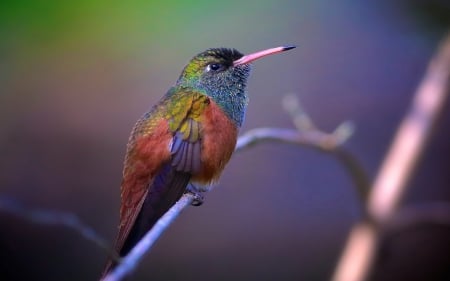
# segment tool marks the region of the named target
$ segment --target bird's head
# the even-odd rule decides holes
[[[234,65],[234,62],[245,56],[235,49],[221,48],[211,48],[193,57],[184,69],[177,82],[177,84],[188,85],[204,90],[209,94],[213,94],[214,91],[227,90],[229,94],[237,94],[239,89],[244,89],[246,84],[247,79],[250,73],[251,68],[249,64]]]
[[[177,86],[186,87],[190,87],[202,91],[209,96],[225,110],[236,123],[239,127],[243,120],[244,112],[248,102],[248,98],[245,90],[251,67],[250,63],[257,59],[294,48],[294,46],[285,46],[268,49],[247,55],[244,55],[235,49],[223,48],[215,48],[209,49],[193,57],[190,62],[186,65],[177,81]]]

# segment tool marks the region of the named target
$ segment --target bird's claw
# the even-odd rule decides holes
[[[204,201],[204,197],[198,193],[196,193],[195,195],[194,193],[194,198],[191,204],[193,206],[200,206],[202,205]]]
[[[192,194],[194,196],[193,200],[191,204],[193,206],[200,206],[202,205],[204,201],[204,197],[201,193],[198,188],[191,184],[189,184],[187,190],[187,192]]]

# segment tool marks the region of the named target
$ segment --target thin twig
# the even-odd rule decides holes
[[[331,151],[340,145],[337,141],[328,134],[316,130],[312,131],[300,132],[294,129],[270,128],[258,128],[250,130],[239,137],[236,147],[236,152],[263,142],[280,142],[306,146],[324,151]]]
[[[106,251],[114,261],[119,260],[119,256],[116,252],[112,250],[108,242],[107,242],[90,227],[85,224],[75,215],[71,213],[28,208],[22,205],[11,198],[0,197],[0,210],[6,212],[35,223],[41,224],[58,225],[62,225],[72,229],[81,234],[81,236],[99,246]]]
[[[346,169],[354,183],[356,189],[361,202],[363,213],[365,210],[364,206],[367,200],[370,186],[370,182],[362,166],[354,156],[342,147],[343,143],[347,140],[351,133],[350,123],[347,122],[340,126],[331,134],[320,131],[316,129],[311,129],[305,131],[299,131],[294,129],[272,128],[259,128],[250,130],[239,137],[236,147],[236,152],[264,142],[279,142],[305,146],[334,154]],[[306,122],[308,127],[312,128],[313,124],[311,121]],[[307,115],[303,113],[301,119],[305,119]]]
[[[145,236],[136,244],[127,256],[123,257],[121,261],[103,280],[106,281],[118,281],[131,274],[135,269],[144,256],[150,249],[156,241],[173,222],[178,217],[182,211],[194,201],[195,195],[191,193],[185,193],[177,203],[167,212],[160,218],[151,230],[147,232]]]
[[[363,222],[355,226],[344,250],[333,277],[332,281],[359,281],[366,280],[372,266],[380,232],[380,225],[387,222],[392,217],[404,194],[408,183],[423,151],[426,142],[430,136],[432,128],[442,110],[444,102],[448,97],[450,90],[450,35],[447,36],[429,65],[426,74],[415,95],[412,106],[402,122],[389,152],[376,179],[369,198],[368,207],[369,216],[377,223]],[[365,231],[356,231],[362,226],[366,226]],[[360,266],[355,266],[356,261]]]
[[[286,112],[291,116],[293,123],[299,132],[305,134],[313,134],[317,132],[325,135],[325,138],[328,138],[329,147],[321,145],[327,143],[324,141],[319,143],[321,147],[324,151],[333,153],[347,171],[353,181],[353,185],[360,200],[363,217],[367,217],[366,206],[367,201],[370,188],[370,181],[365,171],[360,163],[348,150],[344,149],[343,145],[352,135],[354,131],[354,125],[351,121],[346,121],[337,126],[335,130],[331,133],[324,133],[320,131],[306,111],[303,108],[297,96],[293,94],[287,94],[282,100],[282,104]]]
[[[298,97],[294,94],[289,94],[283,97],[282,102],[283,107],[287,113],[291,116],[293,123],[297,130],[302,132],[307,131],[316,131],[317,129],[314,123],[310,117],[300,104]]]
[[[370,188],[370,181],[365,171],[360,163],[357,158],[353,156],[350,152],[340,147],[332,152],[341,163],[348,173],[353,182],[354,187],[360,200],[361,205],[363,214],[363,217],[367,218],[367,211],[365,207],[369,196]]]

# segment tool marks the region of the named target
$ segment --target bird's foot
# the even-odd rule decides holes
[[[193,206],[200,206],[202,205],[204,201],[204,197],[201,190],[191,183],[190,183],[187,188],[187,192],[190,193],[194,195],[194,198],[191,204]]]

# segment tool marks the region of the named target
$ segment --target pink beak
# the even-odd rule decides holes
[[[277,47],[264,50],[250,54],[246,55],[235,61],[234,60],[233,66],[252,63],[251,62],[253,61],[266,56],[282,52],[295,48],[297,46],[279,46],[281,47]]]

